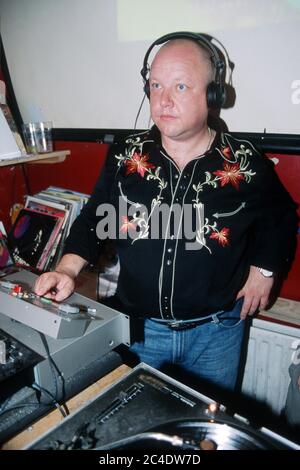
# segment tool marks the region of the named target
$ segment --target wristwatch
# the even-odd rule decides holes
[[[269,278],[273,277],[274,276],[274,272],[267,270],[263,268],[258,268],[259,271],[264,277]]]

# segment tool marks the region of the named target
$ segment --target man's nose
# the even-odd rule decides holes
[[[165,107],[172,106],[173,102],[172,95],[170,90],[165,88],[162,92],[161,95],[161,105]]]

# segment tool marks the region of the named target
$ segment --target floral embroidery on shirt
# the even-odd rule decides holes
[[[229,237],[230,229],[225,227],[219,231],[217,228],[217,221],[210,223],[208,218],[204,217],[204,205],[199,201],[194,204],[197,214],[198,224],[198,228],[196,232],[196,236],[195,240],[200,246],[205,248],[212,254],[211,248],[207,244],[206,237],[210,232],[209,238],[212,239],[217,240],[222,247],[224,247],[230,244]]]
[[[223,148],[222,149],[221,151],[224,157],[229,158],[231,155],[231,150],[229,146],[227,146]]]
[[[212,233],[209,238],[217,240],[222,247],[229,245],[229,241],[228,236],[229,238],[230,229],[225,227],[218,231],[217,230]]]
[[[146,171],[151,170],[149,169],[154,169],[155,167],[152,163],[148,162],[149,158],[149,156],[140,154],[138,152],[134,152],[130,159],[125,160],[124,164],[126,168],[125,173],[126,176],[130,175],[129,174],[137,172],[141,177],[144,177]]]
[[[116,155],[115,157],[118,161],[118,166],[125,165],[125,176],[129,176],[130,174],[137,173],[144,178],[145,174],[147,174],[146,179],[148,181],[154,181],[158,182],[158,195],[151,200],[151,209],[150,213],[147,213],[139,211],[133,214],[133,218],[129,221],[129,219],[124,217],[124,222],[120,229],[123,232],[137,227],[136,238],[133,239],[132,243],[139,239],[148,238],[149,234],[149,223],[155,208],[161,204],[163,200],[162,193],[168,184],[160,175],[161,167],[157,167],[149,161],[149,155],[143,153],[143,148],[144,144],[152,141],[141,141],[140,136],[134,136],[126,141],[128,145],[125,150],[125,154]],[[132,201],[124,194],[121,183],[118,184],[121,196],[125,201],[138,209],[142,207],[140,203]]]
[[[219,187],[223,188],[227,185],[231,185],[238,191],[241,183],[250,183],[252,178],[256,173],[249,168],[250,163],[248,157],[252,155],[252,150],[243,144],[235,151],[229,144],[222,146],[221,150],[217,149],[224,160],[222,169],[219,169],[212,172],[205,171],[205,180],[193,185],[193,188],[196,193],[196,197],[192,200],[196,211],[199,225],[196,236],[196,241],[202,246],[212,253],[211,249],[206,245],[206,236],[213,240],[216,240],[223,247],[229,246],[229,237],[230,229],[225,227],[218,231],[217,222],[211,223],[204,215],[204,207],[201,201],[200,195],[203,191],[205,186],[210,186],[215,189]],[[245,208],[245,202],[242,202],[240,206],[229,212],[213,214],[213,217],[218,218],[224,216],[228,217],[233,216]],[[232,156],[232,161],[228,159]]]
[[[136,229],[136,225],[131,221],[130,222],[127,216],[122,216],[122,224],[120,230],[120,231],[124,233],[128,232],[131,229],[135,230]]]
[[[235,152],[235,157],[236,155],[236,160],[240,159],[240,162],[236,162],[232,163],[224,162],[223,164],[223,168],[212,172],[205,172],[205,181],[201,182],[200,181],[197,185],[193,185],[193,189],[195,190],[197,194],[201,191],[203,191],[205,185],[212,186],[213,188],[217,188],[219,183],[220,183],[221,188],[230,183],[238,190],[241,181],[250,182],[252,178],[256,173],[249,169],[249,162],[245,153],[244,149]]]
[[[219,177],[221,182],[221,187],[223,187],[228,184],[232,184],[236,189],[239,189],[239,185],[240,181],[244,181],[245,177],[240,168],[240,164],[230,164],[226,162],[223,165],[223,170],[218,170],[213,172],[213,174]]]
[[[207,239],[216,240],[221,247],[227,247],[230,243],[230,227],[218,228],[219,223],[215,220],[209,220],[204,214],[204,206],[199,196],[205,187],[220,188],[230,185],[236,190],[240,189],[241,183],[249,183],[256,173],[251,170],[249,158],[252,154],[252,149],[241,143],[238,148],[233,148],[230,142],[226,138],[220,148],[216,149],[223,158],[223,168],[210,172],[204,172],[205,178],[192,186],[197,196],[191,200],[199,223],[196,232],[196,242],[202,247],[206,248],[212,254],[211,248],[207,244]],[[123,166],[126,177],[136,173],[147,181],[158,182],[158,193],[152,198],[149,212],[143,210],[143,205],[138,202],[129,199],[122,189],[122,182],[118,184],[121,197],[127,204],[131,204],[136,210],[130,218],[123,216],[120,231],[124,233],[130,231],[136,234],[132,241],[148,238],[150,231],[150,220],[156,207],[160,206],[164,200],[163,193],[168,184],[161,174],[162,168],[150,162],[150,157],[143,145],[153,141],[143,139],[139,136],[133,136],[126,140],[127,145],[123,154],[115,155],[119,167]],[[240,206],[229,212],[213,214],[213,218],[227,217],[232,216],[245,208],[245,201]]]

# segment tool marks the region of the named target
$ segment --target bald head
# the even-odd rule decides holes
[[[195,67],[199,69],[199,74],[201,73],[207,85],[214,80],[215,75],[214,66],[212,61],[210,52],[202,45],[198,42],[191,39],[173,39],[162,45],[152,61],[150,74],[154,67],[160,67],[164,60],[168,58],[171,53],[179,62],[185,60],[192,61]]]
[[[153,121],[161,132],[162,141],[165,146],[170,141],[178,143],[197,142],[204,136],[207,141],[207,117],[208,113],[207,90],[208,84],[212,79],[212,68],[209,53],[193,41],[186,39],[175,39],[170,41],[162,46],[157,53],[152,63],[149,78],[150,100],[150,108]]]

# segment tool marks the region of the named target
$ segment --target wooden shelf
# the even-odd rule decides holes
[[[63,418],[58,409],[50,412],[45,416],[32,424],[23,431],[6,442],[1,447],[0,443],[0,451],[9,450],[19,450],[30,444],[35,440],[43,435],[48,429],[53,427],[61,422]],[[97,396],[110,386],[122,378],[131,371],[130,367],[122,363],[121,365],[88,387],[66,402],[67,407],[70,413],[71,414]]]
[[[14,165],[24,163],[42,163],[40,164],[56,163],[64,161],[67,155],[71,155],[69,150],[64,150],[62,151],[58,151],[36,155],[30,154],[27,156],[12,159],[0,160],[0,167]]]

